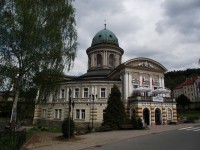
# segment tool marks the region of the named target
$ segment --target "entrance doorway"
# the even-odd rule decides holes
[[[143,109],[143,116],[144,124],[149,125],[150,125],[150,118],[149,120],[150,116],[150,113],[148,108],[144,108],[146,109]]]
[[[155,113],[155,124],[157,125],[161,125],[161,121],[162,123],[161,118],[161,110],[158,108],[156,108]]]

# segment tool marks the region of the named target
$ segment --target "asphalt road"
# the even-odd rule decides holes
[[[115,143],[104,145],[98,145],[95,147],[91,147],[84,150],[199,150],[200,148],[200,126],[192,126],[190,127],[177,129],[177,130],[168,131],[160,133],[147,135],[133,138],[125,140]]]

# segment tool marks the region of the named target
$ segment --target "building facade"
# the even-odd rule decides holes
[[[73,106],[70,115],[78,126],[83,127],[102,125],[104,111],[107,105],[107,101],[112,88],[115,83],[118,86],[122,94],[122,100],[125,106],[128,116],[134,115],[141,118],[143,121],[144,125],[154,125],[165,124],[172,121],[177,122],[176,105],[170,97],[170,91],[165,89],[164,80],[164,74],[167,70],[163,65],[156,61],[149,58],[134,58],[123,63],[122,62],[122,57],[124,50],[119,45],[118,40],[115,34],[106,28],[97,33],[94,37],[91,45],[86,51],[88,58],[88,68],[87,73],[76,77],[66,76],[59,89],[49,94],[46,102],[37,104],[35,108],[34,123],[51,124],[59,124],[69,113],[69,101],[72,101]]]
[[[174,97],[177,98],[182,94],[183,94],[189,98],[191,102],[200,102],[200,77],[196,76],[192,76],[191,78],[187,78],[186,81],[185,81],[177,86],[176,87],[173,92]]]

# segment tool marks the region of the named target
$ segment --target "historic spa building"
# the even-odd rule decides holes
[[[35,108],[34,123],[47,124],[60,124],[63,119],[69,114],[69,107],[68,103],[71,96],[72,106],[70,114],[76,124],[82,127],[95,126],[99,126],[103,120],[103,114],[107,104],[108,97],[114,84],[118,86],[122,94],[121,98],[124,103],[126,109],[129,116],[135,115],[143,120],[144,125],[155,125],[166,124],[169,122],[177,122],[176,104],[170,97],[170,90],[166,89],[164,83],[164,74],[167,70],[163,65],[156,61],[149,58],[140,57],[131,59],[123,63],[122,62],[122,57],[124,50],[119,46],[118,39],[114,33],[105,28],[97,33],[94,37],[91,45],[86,51],[88,58],[88,72],[80,76],[66,76],[59,89],[49,95],[46,103],[37,104]]]

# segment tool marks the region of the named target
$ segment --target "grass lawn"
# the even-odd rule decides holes
[[[182,112],[178,113],[178,116],[181,117],[190,117],[199,118],[200,120],[200,111],[191,111],[193,112],[187,111],[189,112]]]
[[[42,131],[53,132],[61,132],[61,128],[57,127],[43,126],[35,126],[31,128],[27,131],[32,132],[30,131],[34,132],[38,131],[38,132]]]

